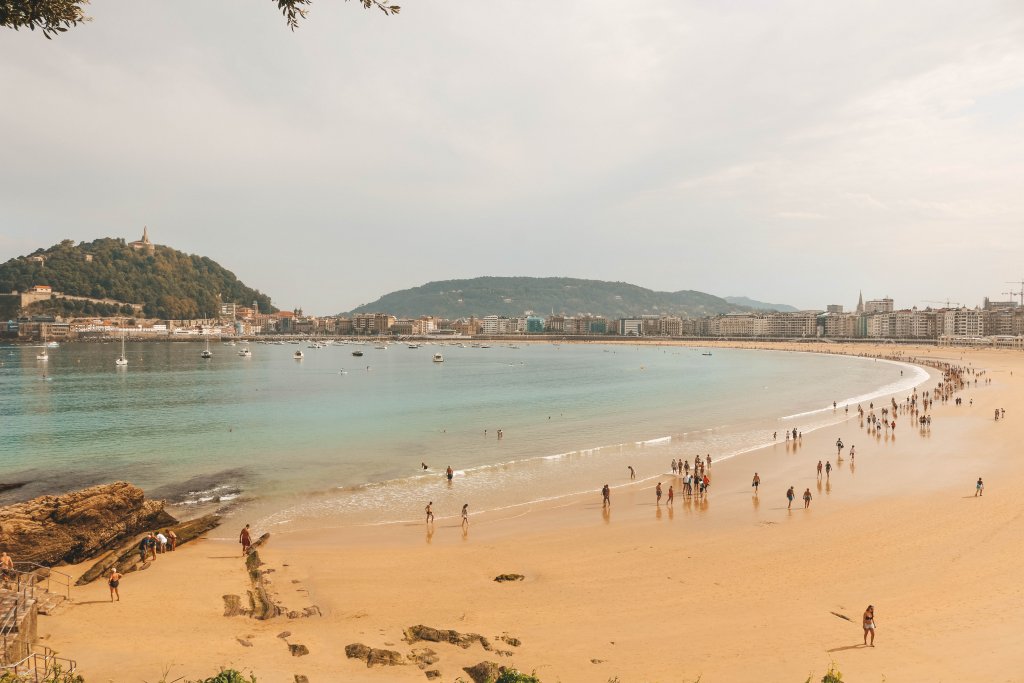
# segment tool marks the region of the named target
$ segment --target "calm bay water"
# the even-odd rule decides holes
[[[774,431],[797,427],[805,432],[836,420],[830,403],[862,400],[917,383],[924,374],[906,365],[839,356],[717,349],[705,357],[699,349],[667,346],[523,344],[519,349],[495,343],[492,348],[426,345],[414,350],[395,343],[386,350],[345,344],[316,349],[293,345],[251,345],[252,358],[238,357],[239,347],[213,345],[214,358],[201,360],[199,343],[170,342],[128,344],[129,367],[115,368],[116,344],[68,344],[50,351],[49,362],[36,361],[37,348],[0,348],[0,484],[26,483],[1,495],[4,502],[111,480],[126,479],[183,507],[256,497],[264,509],[277,509],[269,523],[293,516],[343,513],[367,522],[416,516],[426,497],[444,501],[448,490],[442,474],[448,464],[456,470],[460,496],[486,500],[492,508],[597,488],[632,464],[641,472],[664,471],[670,459],[711,452],[717,461],[765,443]],[[432,363],[434,352],[443,352],[445,363]],[[292,360],[293,351],[302,348],[305,360]]]

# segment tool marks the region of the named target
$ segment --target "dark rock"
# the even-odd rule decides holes
[[[462,668],[475,683],[494,683],[500,674],[502,667],[493,662],[483,661],[471,667]]]
[[[521,645],[521,641],[517,638],[508,635],[508,634],[504,634],[497,639],[504,642],[513,647],[518,647]]]
[[[224,603],[224,616],[229,617],[248,614],[250,612],[241,606],[241,598],[237,595],[229,594],[222,596]]]
[[[492,650],[489,640],[481,635],[472,633],[462,634],[453,630],[441,630],[421,625],[409,627],[405,631],[405,641],[411,644],[419,641],[438,642],[446,642],[458,645],[463,648],[468,648],[475,642],[479,642],[485,650]]]
[[[359,659],[365,661],[368,668],[377,665],[396,666],[405,664],[405,659],[401,653],[397,651],[373,648],[360,643],[356,643],[345,646],[345,653],[348,658]]]
[[[604,663],[605,660],[597,659],[596,658],[589,660],[594,664],[600,664]]]
[[[290,631],[285,631],[277,635],[278,638],[285,639],[292,635]]]
[[[108,550],[123,539],[138,533],[175,524],[176,520],[165,512],[163,501],[145,500],[142,489],[127,482],[116,482],[56,496],[43,496],[24,502],[0,508],[0,545],[17,560],[27,560],[47,565],[81,562]]]
[[[424,672],[428,680],[432,680],[435,679],[440,678],[441,674],[438,670],[428,670]]]
[[[271,534],[267,531],[252,543],[251,548],[258,548],[263,546],[268,543]],[[288,566],[287,564],[283,566]]]
[[[242,646],[247,647],[253,647],[253,644],[249,641],[245,639],[241,638],[236,638],[236,639]]]
[[[304,675],[294,674],[294,683],[309,683],[308,677]]]
[[[429,648],[424,648],[422,649],[413,649],[412,653],[408,656],[420,669],[424,669],[428,666],[435,664],[439,659],[436,652]]]
[[[520,574],[502,574],[495,577],[494,581],[499,582],[504,582],[523,581],[525,578],[525,576]]]
[[[297,657],[304,656],[309,654],[309,650],[305,645],[297,644],[291,644],[288,646],[290,652],[292,656]]]
[[[115,551],[98,561],[77,580],[76,585],[85,585],[100,578],[104,578],[108,575],[111,568],[116,566],[122,574],[146,568],[150,565],[139,560],[138,547],[141,535],[118,545]],[[196,539],[219,525],[221,517],[214,515],[207,515],[180,524],[166,525],[157,528],[161,530],[166,529],[173,530],[178,537],[177,545],[179,546]]]

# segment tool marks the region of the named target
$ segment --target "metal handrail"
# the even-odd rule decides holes
[[[0,671],[9,671],[27,682],[40,683],[46,680],[48,676],[56,672],[56,666],[60,665],[61,674],[73,674],[77,669],[77,662],[68,658],[59,657],[48,647],[42,646],[43,652],[32,651],[25,657],[18,661],[10,664],[0,665]],[[27,674],[32,674],[32,678],[25,678]]]
[[[60,581],[56,582],[64,594],[65,598],[70,599],[70,589],[72,581],[71,575],[54,569],[45,565],[30,561],[20,561],[14,563],[15,567],[22,566],[32,567],[32,571],[24,571],[24,573],[35,573],[42,569],[46,570],[45,578],[46,584],[43,589],[52,593],[50,586],[51,580],[54,576],[60,577]]]
[[[0,623],[0,638],[3,644],[3,653],[7,652],[9,635],[17,629],[24,611],[30,602],[35,599],[35,591],[37,576],[33,573],[20,572],[16,570],[6,570],[3,579],[4,585],[7,585],[9,573],[13,571],[16,577],[15,588],[7,590],[15,594],[15,603]]]

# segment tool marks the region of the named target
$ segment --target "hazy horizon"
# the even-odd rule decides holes
[[[0,73],[5,95],[0,121],[8,132],[0,180],[0,262],[67,239],[138,238],[146,225],[154,242],[214,259],[285,308],[330,315],[430,281],[508,274],[621,281],[660,291],[692,290],[814,309],[890,295],[901,308],[949,299],[972,306],[1020,288],[1024,203],[1024,5],[994,1],[855,5],[589,1],[501,3],[476,7],[407,2],[395,18],[348,3],[314,2],[308,19],[292,34],[273,4],[175,5],[94,1],[86,10],[95,20],[47,42],[38,31],[2,31]]]

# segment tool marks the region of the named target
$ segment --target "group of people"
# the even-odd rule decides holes
[[[157,554],[162,554],[166,552],[173,552],[176,548],[177,540],[177,536],[172,530],[168,529],[161,533],[158,531],[149,533],[141,539],[138,547],[140,558],[140,562],[144,563],[148,560],[155,560]]]
[[[433,501],[429,501],[424,510],[426,515],[426,523],[429,525],[433,524],[435,517],[433,510]],[[467,529],[469,525],[468,508],[468,503],[464,503],[461,510],[461,523],[463,528]]]

